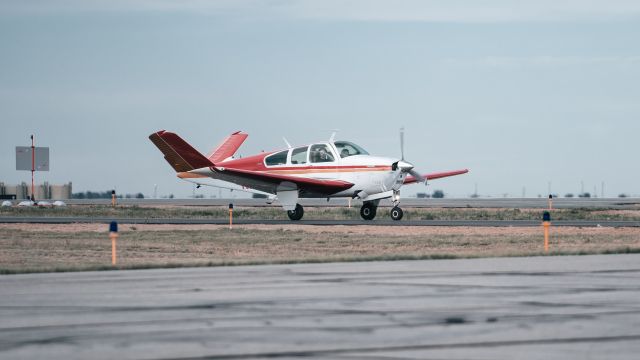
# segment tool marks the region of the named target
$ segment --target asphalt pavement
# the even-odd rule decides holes
[[[537,208],[542,209],[548,207],[548,200],[544,198],[425,198],[421,199],[415,198],[401,198],[401,207],[406,208],[418,207],[435,208]],[[167,206],[227,206],[230,202],[237,206],[246,206],[257,207],[272,206],[279,207],[278,203],[268,204],[265,199],[248,199],[235,198],[233,199],[118,199],[118,204],[148,206],[158,205]],[[572,208],[593,208],[630,209],[640,209],[640,199],[634,198],[555,198],[552,205],[557,209]],[[304,206],[329,207],[342,207],[347,206],[349,200],[342,198],[329,200],[323,199],[300,199],[300,204]],[[73,200],[63,200],[69,204],[80,205],[111,205],[111,199],[71,199]],[[382,200],[379,206],[392,207],[391,200]],[[361,202],[355,200],[351,202],[353,206],[360,206]]]
[[[598,255],[541,257],[255,266],[13,275],[0,276],[0,358],[7,359],[339,359],[638,359],[640,343],[640,255]]]

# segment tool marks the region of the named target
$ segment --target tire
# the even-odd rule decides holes
[[[294,210],[287,211],[287,214],[290,220],[295,221],[301,220],[304,214],[304,212],[303,208],[300,204],[296,204],[296,206]]]
[[[360,210],[360,214],[363,219],[366,220],[372,220],[376,217],[377,208],[376,206],[369,202],[365,202],[362,206]]]
[[[403,210],[399,207],[395,206],[397,207],[393,207],[390,213],[392,219],[396,221],[398,221],[402,219],[403,215]]]

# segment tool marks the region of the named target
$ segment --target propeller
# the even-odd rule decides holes
[[[404,161],[404,127],[401,127],[400,130],[400,137],[401,155],[401,160]]]
[[[395,172],[398,168],[403,172],[408,173],[414,177],[418,182],[425,182],[426,180],[420,173],[413,169],[414,168],[413,164],[409,163],[404,160],[404,127],[400,127],[400,138],[401,156],[401,160],[393,164],[392,168]]]

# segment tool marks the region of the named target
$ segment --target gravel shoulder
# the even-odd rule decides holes
[[[121,225],[118,243],[118,264],[115,268],[140,268],[314,262],[390,260],[397,259],[429,259],[544,255],[542,228],[412,227],[403,228],[379,226],[321,226],[293,225],[242,225],[230,230],[223,225]],[[111,243],[104,224],[47,225],[43,224],[0,224],[0,273],[97,270],[110,270]],[[640,252],[640,228],[585,228],[563,227],[551,229],[550,255],[617,253]]]

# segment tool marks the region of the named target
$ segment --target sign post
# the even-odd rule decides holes
[[[31,149],[32,149],[31,153],[32,157],[31,178],[31,202],[35,202],[35,194],[34,190],[35,190],[34,182],[35,162],[35,145],[34,136],[32,133],[31,138],[31,143],[32,141]]]
[[[551,220],[550,214],[547,210],[543,213],[543,217],[544,237],[544,249],[545,253],[548,253],[549,245],[549,231]]]
[[[117,261],[117,256],[116,243],[118,236],[118,225],[116,221],[112,221],[110,224],[109,231],[109,236],[111,240],[112,246],[112,266],[115,266]]]

